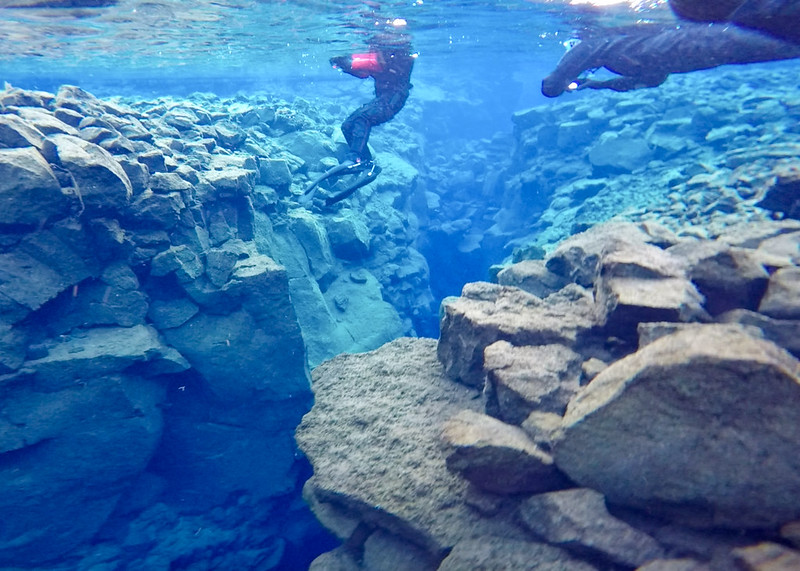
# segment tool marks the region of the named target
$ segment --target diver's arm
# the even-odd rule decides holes
[[[337,56],[330,59],[331,64],[335,69],[339,69],[348,74],[363,79],[369,77],[374,73],[382,71],[383,67],[377,53],[373,52],[362,53],[343,56]]]
[[[622,76],[607,80],[582,80],[574,90],[591,89],[608,89],[619,92],[623,92],[642,88],[655,87],[660,85],[666,81],[668,74],[662,75],[655,75],[639,77],[631,76]]]

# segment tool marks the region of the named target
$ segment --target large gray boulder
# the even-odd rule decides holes
[[[443,438],[453,449],[447,457],[447,468],[458,473],[478,487],[489,492],[500,494],[539,493],[562,488],[568,485],[562,474],[555,468],[551,455],[541,449],[518,427],[504,423],[487,415],[465,409],[444,423]]]
[[[767,290],[759,306],[759,311],[771,317],[779,319],[800,319],[800,268],[796,267],[779,268],[770,278]]]
[[[460,541],[438,567],[438,571],[492,570],[515,571],[594,571],[596,567],[573,557],[566,550],[535,541],[525,541],[489,536],[483,536]]]
[[[686,276],[680,260],[656,246],[640,243],[618,242],[602,253],[598,266],[598,276],[595,282],[595,297],[597,305],[598,322],[617,337],[630,337],[635,335],[636,326],[641,322],[652,321],[692,321],[709,319],[702,306],[704,299]]]
[[[85,244],[80,244],[81,240],[73,241],[69,230],[62,227],[28,234],[10,251],[0,254],[0,295],[12,301],[21,309],[19,315],[24,316],[28,311],[36,310],[68,288],[97,273],[96,261],[89,258],[84,250]],[[4,319],[16,312],[2,315]]]
[[[34,147],[40,151],[45,137],[43,133],[34,127],[22,120],[18,115],[4,113],[0,115],[0,148]]]
[[[48,161],[60,165],[70,173],[85,207],[92,211],[123,211],[132,197],[132,187],[127,175],[121,166],[108,151],[94,144],[74,136],[63,134],[53,134],[46,139],[43,151]]]
[[[315,216],[305,209],[294,209],[289,214],[290,227],[300,243],[308,259],[309,265],[315,279],[327,286],[326,279],[334,268],[334,261],[331,247],[325,227]]]
[[[343,215],[330,218],[325,220],[329,240],[334,253],[339,258],[350,261],[358,261],[368,257],[371,239],[369,230],[366,225],[355,212],[345,211]]]
[[[514,286],[539,297],[543,298],[560,289],[567,283],[564,277],[555,274],[548,270],[543,260],[524,260],[500,270],[497,275],[497,282],[501,285]]]
[[[693,525],[745,528],[772,527],[800,516],[800,453],[800,438],[796,429],[800,420],[800,362],[771,342],[750,337],[737,326],[709,325],[692,328],[662,337],[604,370],[571,401],[563,421],[563,432],[555,443],[555,463],[574,481],[602,492],[611,501],[690,520]]]
[[[459,411],[478,407],[471,390],[454,385],[444,377],[436,356],[434,340],[401,338],[370,353],[338,356],[316,368],[313,373],[314,407],[303,419],[296,436],[299,445],[314,467],[314,474],[303,491],[319,520],[340,538],[359,545],[360,523],[391,532],[423,549],[440,560],[451,547],[461,540],[478,535],[495,535],[522,539],[522,532],[506,521],[486,519],[465,503],[469,495],[469,483],[447,469],[445,464],[446,450],[440,441],[443,423]]]
[[[667,249],[669,254],[684,261],[687,267],[686,274],[706,300],[704,306],[711,315],[717,315],[733,309],[757,309],[767,287],[769,275],[754,251],[742,248],[736,248],[714,241],[687,241]]]
[[[591,287],[594,283],[597,273],[599,261],[603,252],[611,250],[619,243],[640,244],[650,242],[651,238],[640,227],[628,222],[608,222],[562,240],[546,261],[546,269],[562,278],[586,287]]]
[[[0,149],[0,224],[17,225],[43,225],[53,218],[66,216],[72,197],[62,190],[48,163],[33,146],[24,148]]]
[[[484,365],[488,375],[487,380],[490,393],[493,397],[497,408],[497,416],[508,423],[521,424],[532,411],[549,412],[563,415],[569,401],[580,388],[582,357],[564,345],[556,344],[516,347],[505,341],[499,341],[484,349]]]

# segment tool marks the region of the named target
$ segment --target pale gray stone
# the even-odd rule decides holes
[[[464,285],[461,297],[446,299],[442,305],[441,333],[438,348],[438,354],[448,376],[470,386],[482,387],[485,381],[484,352],[486,347],[499,340],[504,340],[516,346],[547,344],[563,344],[569,346],[588,336],[594,325],[594,309],[593,302],[587,293],[576,285],[573,297],[555,295],[543,300],[517,288],[481,282]]]
[[[499,341],[484,349],[484,368],[487,373],[488,386],[497,406],[497,417],[512,424],[519,424],[526,419],[532,411],[551,412],[563,415],[569,401],[580,388],[581,365],[582,357],[565,346],[556,344],[516,347],[505,341]]]
[[[758,308],[759,312],[777,319],[800,319],[800,267],[788,267],[777,270],[769,279],[767,290]]]
[[[494,570],[513,571],[594,571],[596,567],[571,556],[566,550],[535,541],[526,541],[490,536],[483,536],[460,541],[438,567],[438,571]]]
[[[665,515],[700,526],[743,527],[771,527],[800,516],[800,487],[796,475],[800,467],[800,439],[795,428],[800,420],[800,362],[771,342],[749,336],[735,325],[708,325],[665,336],[607,367],[571,401],[563,422],[563,433],[555,445],[556,464],[574,481],[601,491],[613,502],[659,511],[662,505]]]
[[[121,210],[128,204],[132,196],[132,187],[127,175],[120,165],[110,153],[98,146],[73,136],[62,134],[56,134],[48,137],[45,142],[44,153],[49,161],[60,165],[69,171],[86,208],[95,211]]]
[[[446,460],[448,469],[457,473],[482,490],[499,494],[538,493],[562,488],[568,485],[567,481],[555,467],[551,456],[536,445],[520,427],[507,424],[489,416],[465,409],[444,423],[443,438],[453,449],[448,455]]]

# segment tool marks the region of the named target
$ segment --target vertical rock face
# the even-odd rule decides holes
[[[106,560],[141,568],[185,567],[215,551],[225,553],[216,568],[254,568],[258,560],[269,569],[279,565],[311,519],[284,499],[299,492],[301,470],[292,433],[311,400],[303,340],[291,300],[287,270],[259,250],[254,241],[252,190],[257,170],[252,156],[216,169],[217,164],[169,151],[159,115],[107,104],[78,89],[66,88],[37,108],[3,108],[0,132],[0,459],[0,567],[47,567],[66,557],[77,566],[87,554],[102,551]],[[240,131],[221,129],[217,134],[222,144],[233,148],[242,143]]]

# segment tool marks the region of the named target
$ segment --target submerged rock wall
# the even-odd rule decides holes
[[[785,81],[796,65],[792,62],[773,66],[731,66],[707,72],[673,75],[662,87],[622,93],[590,91],[568,94],[547,105],[519,111],[512,117],[513,134],[456,144],[451,141],[427,142],[424,193],[414,203],[424,241],[423,250],[432,268],[446,269],[449,260],[459,267],[455,272],[473,276],[468,282],[486,279],[488,266],[504,259],[518,261],[552,250],[562,239],[620,214],[633,221],[658,220],[676,231],[685,226],[710,238],[730,220],[763,219],[764,211],[754,206],[797,215],[796,178],[791,166],[797,154],[797,120],[800,109],[794,87]],[[437,274],[432,278],[438,292],[461,285]],[[773,169],[783,182],[766,197]]]
[[[499,283],[468,283],[461,296],[444,302],[440,340],[401,339],[365,355],[336,357],[313,372],[316,403],[299,428],[296,438],[315,469],[303,492],[321,522],[344,541],[343,546],[318,558],[311,569],[384,569],[391,560],[393,569],[794,569],[800,559],[796,530],[800,516],[798,477],[800,405],[800,317],[795,276],[800,264],[800,222],[742,223],[711,241],[673,234],[652,224],[615,223],[598,226],[565,240],[544,261],[527,261],[507,267],[498,276]]]
[[[671,79],[669,87],[629,94],[594,94],[516,115],[516,150],[492,195],[445,193],[446,187],[425,189],[425,202],[415,201],[424,236],[443,210],[483,212],[476,223],[449,226],[449,244],[475,244],[514,256],[515,264],[494,267],[493,282],[468,283],[460,295],[443,301],[440,339],[401,339],[365,355],[337,357],[313,371],[315,405],[298,429],[297,440],[315,469],[303,492],[319,520],[344,543],[316,560],[311,569],[751,569],[795,569],[800,565],[797,412],[800,408],[799,300],[800,225],[797,221],[797,100],[780,75],[747,68],[720,74],[712,87],[695,75]],[[502,191],[501,210],[490,212]]]
[[[0,93],[0,359],[1,489],[0,567],[57,569],[92,568],[106,564],[131,568],[270,568],[301,565],[309,557],[308,538],[325,536],[296,497],[306,469],[293,443],[294,428],[311,403],[305,348],[292,294],[292,269],[266,254],[264,243],[278,243],[281,234],[260,223],[254,202],[269,212],[269,198],[292,181],[287,159],[234,151],[250,140],[242,127],[210,105],[127,104],[100,100],[78,88],[65,86],[56,95],[9,88]]]

